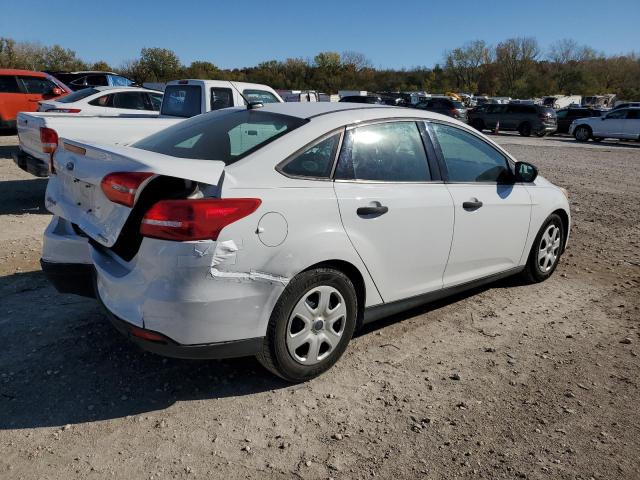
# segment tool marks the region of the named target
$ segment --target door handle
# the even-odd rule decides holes
[[[474,198],[469,201],[465,201],[462,205],[464,210],[472,211],[476,210],[482,207],[483,206],[483,202],[478,200],[477,198]]]
[[[363,207],[359,207],[357,210],[357,214],[360,216],[369,216],[374,215],[379,216],[385,214],[389,210],[387,206],[383,206],[378,202],[371,202],[375,204],[374,205]]]

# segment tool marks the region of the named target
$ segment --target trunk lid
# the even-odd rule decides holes
[[[37,158],[41,158],[47,155],[43,153],[40,138],[40,128],[46,125],[42,117],[28,113],[22,112],[18,114],[17,121],[17,128],[20,146],[21,149],[27,153]]]
[[[138,187],[138,195],[150,181],[157,176],[168,176],[217,186],[224,171],[225,163],[221,161],[187,159],[174,157],[130,147],[106,147],[65,139],[61,139],[53,160],[56,173],[50,177],[45,196],[45,204],[49,211],[77,225],[91,238],[106,247],[114,246],[133,208],[114,203],[107,198],[101,188],[101,181],[107,174],[115,172],[151,172],[155,174]]]

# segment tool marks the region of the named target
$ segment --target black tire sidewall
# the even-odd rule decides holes
[[[357,314],[357,297],[352,283],[347,276],[337,270],[327,269],[317,269],[301,273],[291,281],[279,299],[270,319],[270,327],[268,331],[270,348],[275,367],[279,375],[289,381],[295,382],[304,381],[319,375],[333,366],[342,355],[346,349],[355,329]],[[293,309],[303,295],[310,290],[321,285],[326,285],[338,289],[346,303],[347,312],[345,328],[342,338],[337,348],[325,359],[317,364],[309,366],[303,365],[294,360],[288,350],[286,343],[286,332],[290,315]]]
[[[539,231],[532,246],[529,259],[529,270],[536,281],[541,281],[545,280],[551,276],[559,263],[563,250],[565,239],[565,234],[562,220],[558,214],[552,214],[547,219]],[[537,255],[543,234],[551,224],[555,224],[560,229],[560,249],[557,257],[552,267],[548,272],[544,272],[540,269],[537,258]]]
[[[532,129],[531,125],[528,123],[524,123],[522,124],[521,124],[518,130],[521,136],[527,137],[531,135]]]
[[[587,142],[589,139],[591,135],[591,131],[589,127],[583,126],[578,126],[574,132],[574,138],[579,142]],[[578,138],[578,132],[582,129],[583,129],[587,131],[587,135],[585,139],[582,139]]]

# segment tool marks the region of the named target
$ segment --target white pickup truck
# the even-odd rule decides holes
[[[36,176],[45,177],[49,175],[50,157],[57,147],[59,139],[66,138],[95,144],[112,145],[127,145],[186,119],[210,111],[229,107],[246,105],[246,101],[260,103],[283,102],[282,98],[270,87],[260,84],[214,80],[189,80],[170,81],[166,87],[159,115],[137,116],[80,116],[71,114],[38,112],[22,112],[18,114],[17,123],[19,142],[19,150],[13,153],[14,162],[22,169]]]

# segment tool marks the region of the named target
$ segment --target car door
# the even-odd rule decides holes
[[[627,109],[618,109],[610,112],[598,121],[594,121],[590,124],[593,126],[593,135],[599,137],[624,138],[624,131],[625,121],[627,113]]]
[[[627,113],[624,125],[624,137],[630,139],[640,139],[640,109],[629,109]]]
[[[413,121],[390,121],[359,126],[347,129],[335,174],[334,186],[344,227],[357,252],[365,264],[385,302],[391,302],[442,288],[442,279],[453,235],[453,205],[451,197],[440,177],[434,153],[427,157],[423,143],[424,127]]]
[[[18,83],[17,78],[13,75],[0,75],[0,122],[4,122],[15,121],[18,111],[28,111],[27,107],[30,105],[24,90]]]
[[[446,287],[464,283],[516,268],[520,263],[528,233],[531,213],[531,199],[525,185],[512,183],[511,167],[506,156],[495,147],[475,133],[450,124],[431,122],[429,129],[440,158],[446,185],[453,199],[455,211],[455,224],[452,244],[442,286]]]

